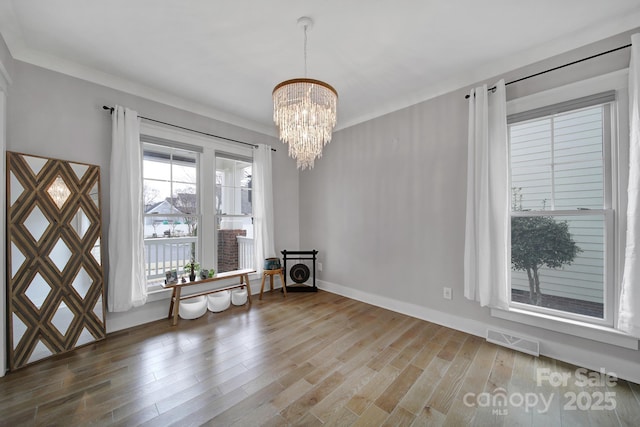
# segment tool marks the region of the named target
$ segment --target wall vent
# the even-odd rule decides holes
[[[488,328],[486,340],[489,342],[526,353],[535,356],[539,356],[539,341],[519,336],[506,332]]]

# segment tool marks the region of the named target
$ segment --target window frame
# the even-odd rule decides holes
[[[219,158],[223,158],[229,160],[245,162],[251,165],[252,169],[252,180],[253,178],[253,159],[252,155],[248,157],[235,154],[231,154],[223,151],[216,151],[215,156],[214,187],[214,201],[217,194],[217,177],[218,167],[217,162]],[[251,234],[255,242],[254,213],[252,203],[251,208],[251,214],[218,213],[214,205],[214,214],[216,226],[222,223],[223,220],[227,218],[231,219],[235,218],[250,219],[251,229],[252,227]],[[220,228],[215,229],[215,236],[216,246],[218,241]],[[221,272],[219,263],[220,259],[217,257],[215,266],[216,270]],[[254,267],[252,268],[256,268],[255,256],[253,257]],[[234,185],[233,188],[242,189],[242,187]],[[253,188],[250,193],[253,198]],[[222,187],[230,187],[227,185],[222,185]],[[242,198],[241,196],[239,202],[241,203]]]
[[[623,256],[625,247],[626,215],[627,200],[626,187],[628,180],[628,169],[623,166],[628,164],[629,150],[628,79],[628,68],[617,71],[507,101],[507,114],[513,114],[609,90],[615,90],[617,102],[615,106],[617,123],[612,123],[612,142],[613,142],[611,163],[612,171],[611,175],[613,192],[612,205],[616,212],[614,216],[615,256],[613,270],[614,283],[612,307],[614,326],[617,319],[618,303],[620,295],[620,280],[624,266]],[[524,324],[635,350],[639,348],[639,340],[612,327],[594,324],[513,307],[506,309],[492,308],[490,312],[492,317]],[[506,261],[510,265],[510,252]]]
[[[142,120],[140,124],[141,143],[140,147],[142,151],[142,139],[151,142],[157,140],[177,148],[190,148],[201,151],[199,158],[200,165],[198,178],[199,204],[201,215],[198,232],[199,236],[213,236],[213,238],[199,239],[200,247],[200,264],[202,268],[209,268],[217,264],[217,237],[215,231],[215,197],[205,197],[206,194],[215,195],[215,155],[216,151],[222,152],[232,155],[247,158],[252,158],[253,152],[253,147],[233,143],[217,138],[203,135],[164,125]],[[161,298],[165,290],[159,282],[149,284],[148,289],[150,295],[159,294],[151,299]],[[255,274],[250,278],[256,278]],[[207,167],[212,164],[214,167]]]
[[[196,218],[196,223],[199,228],[202,223],[200,178],[201,156],[200,151],[188,148],[177,144],[173,145],[170,141],[159,144],[142,135],[140,139],[142,154],[142,160],[143,184],[147,180],[159,182],[163,182],[163,180],[145,177],[144,170],[145,152],[149,151],[160,154],[165,154],[169,156],[166,163],[170,165],[170,175],[169,179],[164,181],[169,183],[170,187],[170,197],[173,197],[174,191],[174,183],[178,183],[194,185],[191,183],[175,180],[173,174],[173,166],[177,163],[174,159],[175,154],[181,152],[188,153],[194,157],[195,163],[196,180],[195,184],[196,204],[194,213],[186,214],[169,213],[158,215],[164,218],[174,218],[181,219],[187,217],[192,217]],[[187,236],[187,238],[191,238],[195,237],[195,260],[201,259],[202,247],[201,240],[198,234],[195,236]],[[147,276],[148,283],[153,286],[155,282],[162,281],[162,275],[156,275],[151,278]],[[148,214],[143,211],[143,223],[145,223],[147,218],[153,218],[155,214]],[[183,266],[177,264],[178,275],[184,274],[182,273]],[[160,237],[150,238],[144,237],[145,242]],[[177,243],[181,237],[173,237]],[[143,209],[145,207],[143,199]]]
[[[560,113],[552,113],[534,118],[509,121],[508,130],[515,125],[531,123],[540,120],[551,119],[551,165],[550,169],[551,177],[551,199],[550,207],[542,209],[510,210],[510,218],[519,217],[549,217],[561,219],[568,216],[575,217],[603,217],[603,245],[603,281],[602,285],[603,313],[602,318],[576,313],[568,311],[519,302],[512,300],[512,271],[510,267],[508,280],[509,288],[510,306],[524,311],[531,311],[588,323],[613,327],[614,323],[613,314],[614,310],[615,280],[614,269],[616,253],[615,246],[615,231],[614,222],[615,212],[611,204],[617,189],[613,189],[611,175],[615,172],[611,164],[612,154],[615,144],[612,128],[612,124],[617,122],[616,117],[616,101],[609,101],[602,103],[598,103],[588,106],[578,106]],[[554,154],[556,139],[553,131],[554,119],[562,115],[581,111],[595,107],[602,107],[602,122],[603,134],[602,147],[603,201],[602,208],[596,209],[591,208],[555,209],[555,164]],[[511,188],[511,162],[512,158],[510,153],[509,158],[509,184]],[[512,200],[509,206],[514,206]]]
[[[253,167],[253,161],[252,157],[244,157],[233,155],[229,155],[228,153],[217,151],[216,154],[216,174],[218,170],[217,167],[217,160],[220,158],[225,158],[223,159],[245,162],[249,164]],[[220,218],[228,217],[231,218],[235,217],[246,218],[251,218],[253,224],[253,206],[252,204],[251,214],[228,214],[223,213],[219,214],[216,211],[216,216]],[[249,188],[251,191],[250,195],[253,195],[253,188]],[[241,189],[243,188],[240,186],[233,186]],[[230,187],[227,185],[221,185],[224,187]],[[217,185],[217,179],[216,181],[216,187]]]

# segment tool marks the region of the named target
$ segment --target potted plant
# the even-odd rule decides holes
[[[184,271],[189,273],[189,277],[190,281],[195,281],[196,277],[196,272],[201,269],[200,268],[200,264],[192,260],[193,261],[189,263],[184,266]]]

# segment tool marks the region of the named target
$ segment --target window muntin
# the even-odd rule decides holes
[[[512,224],[511,305],[530,310],[549,312],[555,315],[597,323],[612,324],[612,259],[613,214],[611,207],[610,127],[611,103],[607,103],[509,124],[511,154]],[[541,297],[530,295],[530,283],[535,287],[536,275],[540,284]],[[524,261],[528,262],[529,268],[525,268]]]
[[[164,278],[167,271],[176,270],[178,274],[184,274],[184,266],[192,260],[199,261],[198,225],[201,221],[198,186],[199,166],[199,154],[191,151],[147,143],[143,143],[143,179],[144,231],[147,278],[151,285],[155,279]]]

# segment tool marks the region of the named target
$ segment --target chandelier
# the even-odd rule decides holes
[[[58,175],[54,181],[49,187],[47,191],[59,209],[61,209],[71,194],[71,192],[60,175]]]
[[[331,139],[336,122],[337,91],[331,86],[321,81],[307,78],[307,30],[311,29],[313,22],[309,17],[300,17],[297,24],[304,28],[304,54],[305,78],[298,78],[285,81],[277,85],[273,91],[274,113],[274,121],[278,127],[280,140],[289,144],[288,152],[290,157],[296,159],[298,169],[313,168],[315,159],[321,157],[323,148]]]

